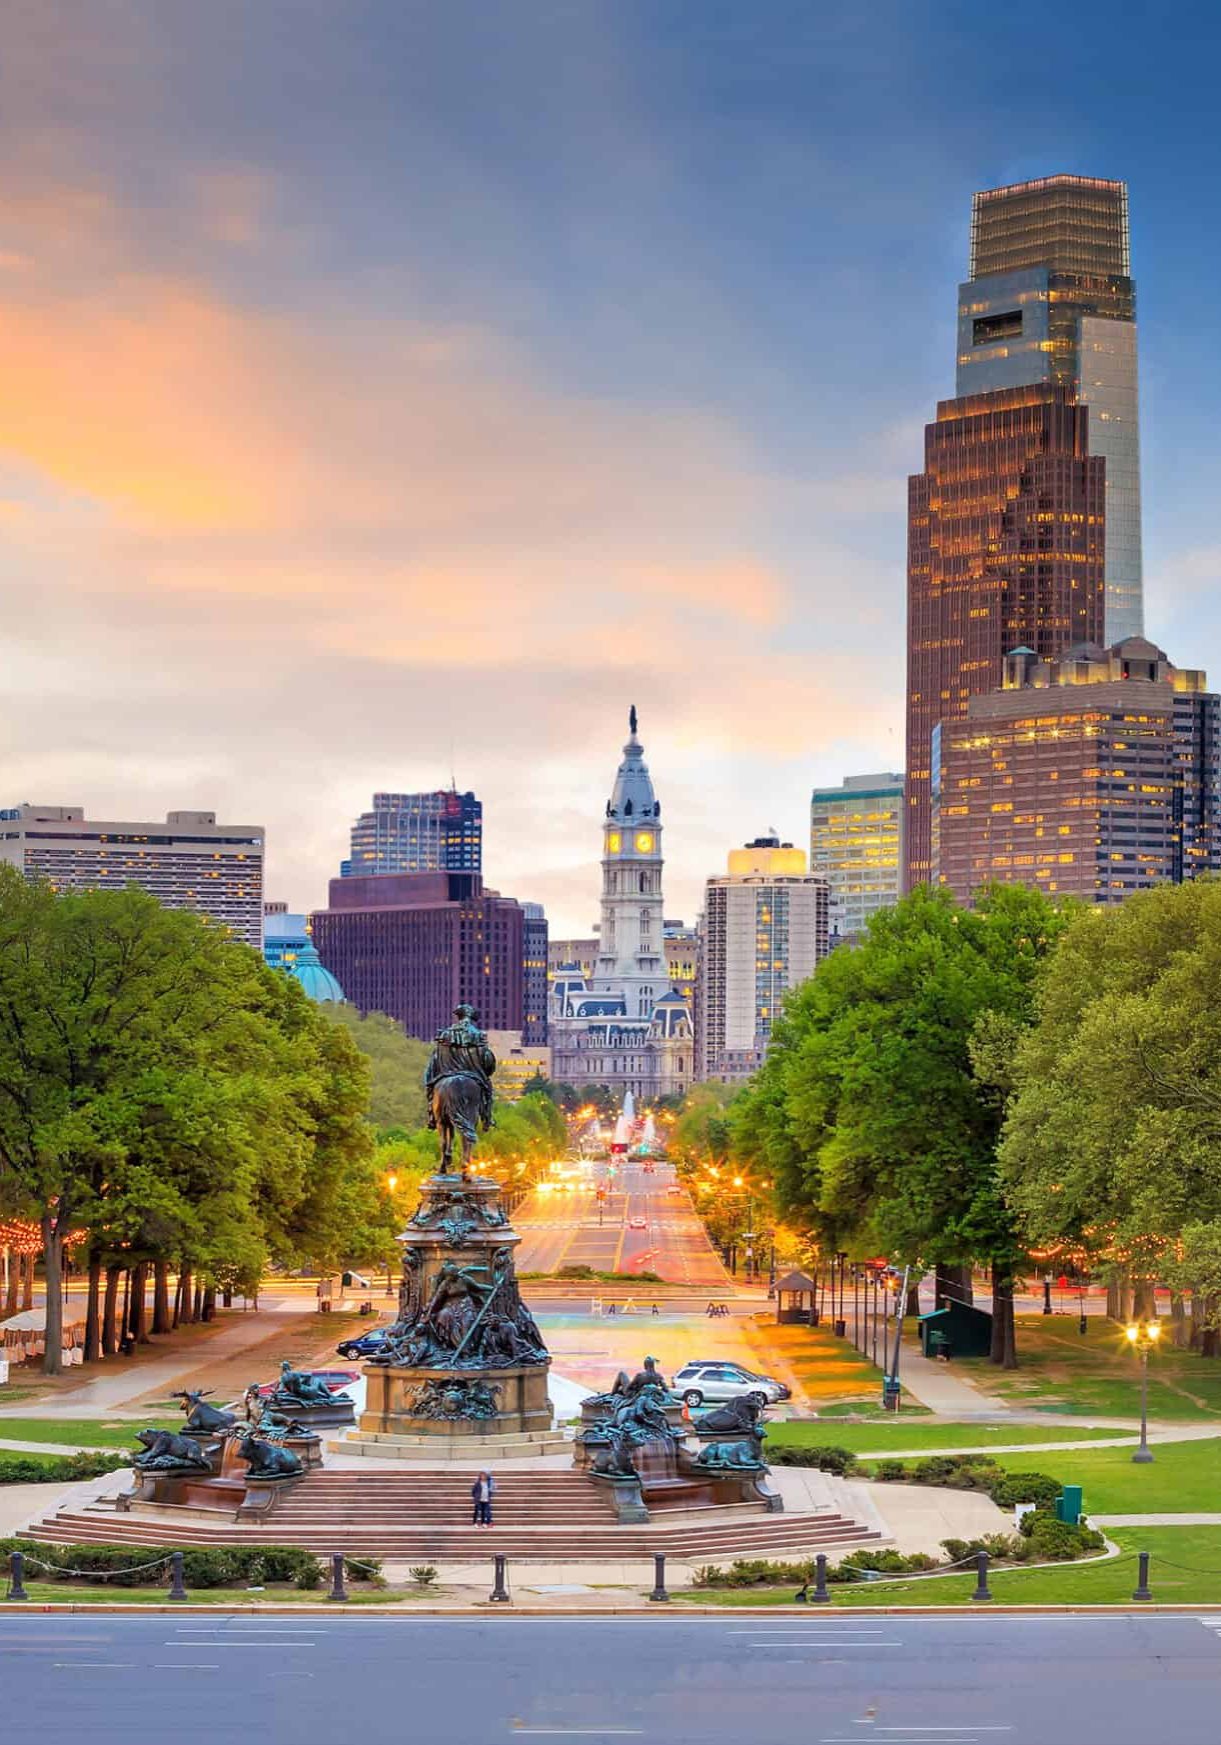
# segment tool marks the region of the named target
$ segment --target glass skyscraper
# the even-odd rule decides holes
[[[1105,637],[1109,644],[1143,633],[1143,610],[1135,288],[1130,269],[1127,187],[1123,182],[1068,175],[1057,175],[977,193],[973,198],[970,279],[959,288],[956,395],[962,397],[1044,383],[1063,384],[1089,410],[1088,452],[1106,460]]]
[[[813,789],[811,805],[810,871],[827,879],[831,895],[830,921],[832,941],[853,941],[863,934],[872,914],[897,902],[900,892],[903,852],[904,778],[901,773],[885,772],[845,778],[841,786]]]
[[[341,877],[435,871],[481,872],[482,804],[472,792],[459,793],[455,789],[421,793],[376,793],[370,810],[361,815],[352,826],[350,858],[341,863]]]

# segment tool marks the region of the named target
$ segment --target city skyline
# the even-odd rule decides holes
[[[315,8],[130,4],[115,18],[64,1],[24,19],[0,72],[0,299],[11,379],[0,421],[0,580],[11,645],[1,721],[12,802],[83,801],[91,817],[156,817],[178,804],[266,825],[267,887],[300,911],[318,907],[369,794],[462,786],[485,800],[484,864],[493,887],[543,902],[557,935],[586,933],[598,877],[587,806],[603,789],[606,734],[635,700],[667,798],[668,911],[693,921],[705,879],[735,840],[768,827],[802,842],[810,789],[902,763],[904,478],[920,464],[920,430],[955,375],[954,287],[966,277],[973,193],[1061,171],[1127,182],[1140,309],[1146,635],[1190,665],[1221,671],[1211,413],[1221,369],[1206,296],[1213,246],[1195,222],[1213,188],[1208,76],[1218,25],[1202,6],[1176,14],[1175,42],[1097,29],[1101,9],[1028,11],[1029,29],[1054,28],[1058,52],[1034,96],[952,10],[925,17],[897,5],[834,22],[782,0],[752,18],[712,0],[695,28],[670,7],[541,9],[508,23],[479,8],[364,5],[347,31]]]

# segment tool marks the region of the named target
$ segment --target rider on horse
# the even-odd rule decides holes
[[[492,1075],[497,1063],[484,1033],[476,1024],[474,1007],[462,1003],[454,1009],[455,1022],[437,1035],[425,1077],[429,1127],[441,1131],[441,1172],[450,1170],[454,1132],[461,1135],[463,1142],[463,1173],[468,1168],[479,1125],[491,1126],[493,1097]]]

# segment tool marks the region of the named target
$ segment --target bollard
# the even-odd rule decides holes
[[[171,1573],[170,1584],[167,1597],[172,1601],[181,1601],[189,1598],[183,1580],[184,1556],[181,1551],[175,1551],[171,1557]]]
[[[19,1551],[12,1551],[9,1556],[9,1599],[13,1601],[27,1601],[29,1597],[23,1583],[24,1567],[24,1554]]]
[[[649,1596],[650,1602],[668,1602],[670,1597],[665,1586],[665,1553],[654,1554],[655,1576],[654,1588]]]
[[[507,1559],[504,1554],[496,1554],[494,1558],[494,1587],[489,1597],[491,1602],[502,1603],[510,1603],[510,1596],[506,1582],[506,1573]]]
[[[976,1555],[977,1585],[971,1599],[974,1603],[991,1601],[993,1597],[988,1587],[987,1582],[989,1563],[989,1554],[985,1551],[981,1551]]]
[[[827,1559],[825,1554],[818,1553],[815,1560],[816,1574],[815,1586],[813,1592],[809,1597],[811,1603],[829,1603],[831,1599],[827,1584]]]
[[[1153,1597],[1150,1589],[1148,1580],[1149,1570],[1150,1554],[1142,1551],[1139,1555],[1139,1563],[1138,1584],[1131,1598],[1136,1601],[1151,1601]]]
[[[332,1585],[328,1599],[335,1602],[345,1602],[349,1597],[344,1583],[345,1567],[343,1554],[332,1554],[331,1562],[332,1566]]]

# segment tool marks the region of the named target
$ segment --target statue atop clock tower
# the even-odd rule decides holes
[[[594,993],[622,993],[627,1017],[649,1017],[668,986],[663,927],[662,873],[663,867],[660,811],[637,732],[637,713],[634,704],[629,713],[629,732],[603,823],[603,840],[600,948],[593,983]]]

